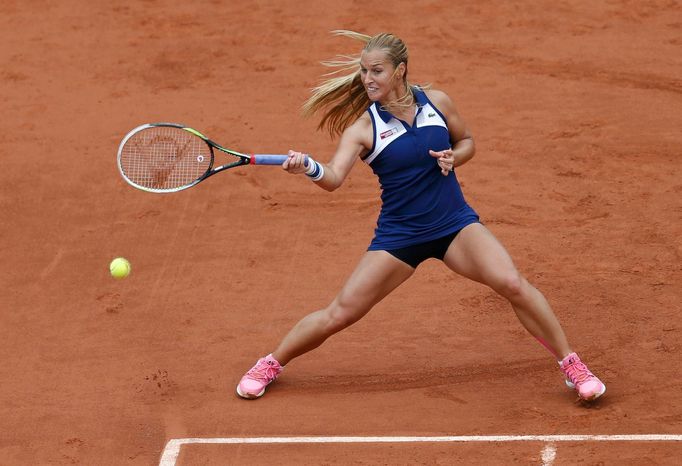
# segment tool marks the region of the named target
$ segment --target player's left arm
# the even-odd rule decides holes
[[[427,90],[426,93],[429,98],[443,115],[446,120],[451,138],[452,142],[452,149],[441,151],[431,151],[431,155],[439,159],[439,163],[444,175],[455,167],[461,166],[472,158],[475,153],[475,145],[473,136],[466,124],[458,112],[454,104],[448,95],[441,91],[435,90]]]

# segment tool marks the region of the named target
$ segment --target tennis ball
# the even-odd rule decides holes
[[[110,264],[110,272],[113,278],[118,279],[123,279],[127,277],[130,273],[131,269],[131,265],[129,261],[122,257],[118,257],[113,260]]]

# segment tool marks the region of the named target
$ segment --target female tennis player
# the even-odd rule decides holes
[[[361,319],[375,305],[411,276],[420,263],[429,258],[439,259],[455,273],[486,285],[508,300],[522,325],[553,354],[565,376],[567,385],[575,389],[582,400],[594,400],[605,393],[605,385],[591,372],[570,347],[561,326],[544,296],[520,274],[506,250],[490,231],[479,222],[479,217],[464,199],[454,170],[474,157],[475,145],[471,134],[448,95],[438,90],[425,90],[408,82],[408,51],[402,40],[392,34],[382,33],[372,37],[350,31],[334,31],[338,34],[365,42],[359,58],[325,63],[330,66],[351,70],[350,74],[329,79],[313,90],[313,94],[303,107],[307,115],[323,111],[320,127],[341,135],[336,152],[328,163],[322,164],[312,160],[305,166],[306,154],[291,151],[282,168],[292,174],[306,174],[323,189],[331,192],[340,186],[358,158],[367,163],[378,177],[382,188],[382,205],[374,238],[356,268],[340,291],[327,307],[307,315],[294,326],[272,353],[262,358],[246,373],[237,386],[238,396],[250,399],[261,397],[269,384],[275,380],[289,361],[321,345],[326,339]]]

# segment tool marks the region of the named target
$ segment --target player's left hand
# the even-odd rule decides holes
[[[441,169],[442,175],[447,176],[449,172],[454,171],[454,155],[452,149],[447,149],[442,151],[438,151],[428,150],[431,156],[438,159],[438,164]]]

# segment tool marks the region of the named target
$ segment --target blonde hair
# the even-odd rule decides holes
[[[312,96],[303,104],[303,112],[306,117],[311,116],[319,111],[325,109],[317,129],[326,128],[331,135],[340,134],[361,115],[372,102],[367,96],[360,73],[360,56],[339,55],[336,60],[322,61],[323,65],[332,68],[339,68],[324,75],[329,76],[349,71],[351,73],[330,78],[312,90]],[[408,51],[406,46],[402,40],[392,34],[384,33],[371,36],[347,30],[334,30],[333,35],[344,36],[364,42],[363,52],[377,49],[384,50],[387,54],[389,60],[396,69],[401,62],[405,64],[405,73],[403,77],[406,90],[405,94],[395,101],[388,104],[387,108],[396,108],[408,106],[414,104],[414,97],[412,88],[407,80]]]

